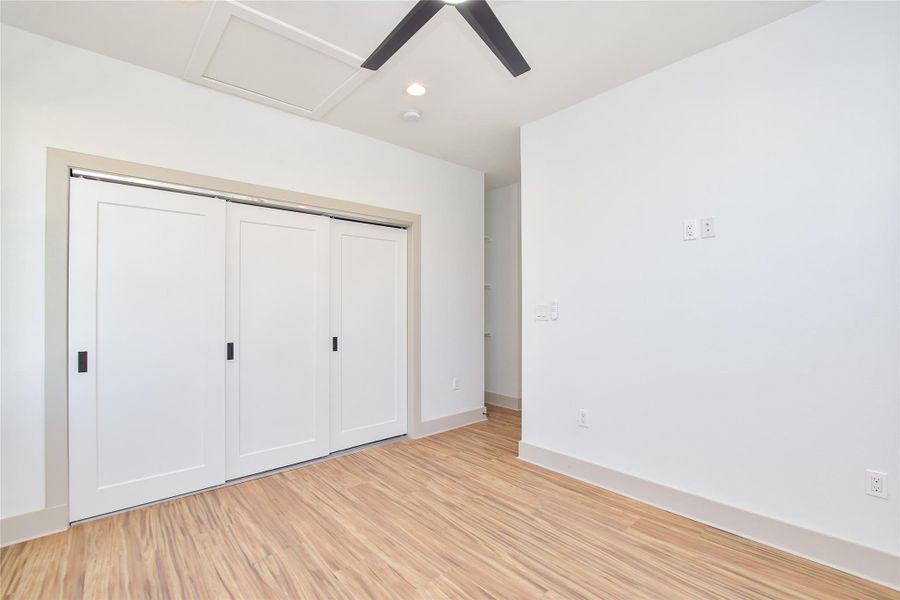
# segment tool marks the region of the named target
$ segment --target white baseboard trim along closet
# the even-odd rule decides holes
[[[509,409],[517,411],[521,411],[521,400],[522,399],[491,392],[485,392],[485,404]]]
[[[68,528],[68,505],[60,505],[27,513],[6,517],[0,519],[0,547],[6,546],[62,531]]]
[[[410,437],[417,439],[473,424],[486,420],[484,407],[476,409],[423,422],[417,427],[415,431],[410,433]]]
[[[767,545],[841,570],[895,589],[900,589],[900,556],[821,533],[676,489],[522,441],[519,445],[519,458],[525,461],[671,512]]]

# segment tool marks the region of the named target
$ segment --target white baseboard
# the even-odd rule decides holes
[[[673,488],[525,442],[519,442],[519,459],[572,477],[657,507],[796,555],[815,561],[892,588],[900,590],[900,556],[774,519]]]
[[[415,431],[410,433],[409,437],[416,439],[426,437],[486,420],[484,408],[478,408],[476,409],[423,422]]]
[[[519,412],[521,409],[521,400],[522,399],[491,392],[485,392],[485,404],[491,405],[514,410]]]
[[[60,505],[28,513],[7,517],[0,519],[0,547],[6,546],[65,530],[69,525],[69,514],[67,505]]]

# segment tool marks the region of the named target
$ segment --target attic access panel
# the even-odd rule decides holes
[[[314,119],[320,119],[372,74],[359,66],[364,59],[284,22],[236,2],[221,2],[214,5],[199,38],[185,73],[185,80]]]

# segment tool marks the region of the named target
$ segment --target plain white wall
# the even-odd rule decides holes
[[[492,287],[485,290],[485,330],[493,335],[485,340],[485,391],[520,399],[521,388],[520,247],[520,187],[518,183],[485,192],[485,235],[491,239],[485,242],[485,283]]]
[[[483,174],[475,171],[346,131],[256,104],[11,28],[2,26],[2,345],[2,497],[3,517],[44,508],[43,315],[45,166],[47,147],[56,147],[414,212],[422,215],[422,414],[424,421],[479,408],[483,405]],[[450,389],[453,376],[462,380],[459,392]]]
[[[898,5],[894,3],[828,3],[814,6],[529,125],[522,131],[523,389],[523,441],[744,509],[897,555],[900,544],[900,442],[898,329],[900,254],[898,243]],[[682,242],[683,218],[715,216],[718,231],[715,239]],[[867,467],[889,473],[889,500],[864,494]],[[558,322],[535,322],[532,317],[534,304],[554,298],[561,302]],[[590,429],[576,427],[576,411],[589,409]]]

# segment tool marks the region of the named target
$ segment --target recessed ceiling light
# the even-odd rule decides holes
[[[446,4],[459,4],[463,2],[465,2],[465,0],[444,0]]]
[[[421,114],[418,110],[414,109],[407,109],[402,115],[403,119],[409,122],[414,122],[420,120]]]
[[[427,90],[421,83],[415,82],[406,87],[406,91],[409,95],[416,96],[421,96],[426,94]]]

